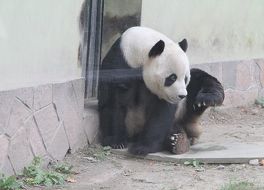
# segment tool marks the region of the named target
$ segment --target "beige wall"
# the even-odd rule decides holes
[[[257,58],[264,58],[264,0],[183,0],[143,0],[142,7],[142,13],[141,24],[158,30],[166,34],[176,41],[178,41],[183,38],[187,38],[189,42],[189,49],[188,53],[192,64],[211,62]]]
[[[23,87],[54,82],[60,82],[81,77],[81,69],[78,63],[78,46],[79,42],[78,17],[80,11],[82,0],[0,0],[0,90],[5,90],[13,88]]]

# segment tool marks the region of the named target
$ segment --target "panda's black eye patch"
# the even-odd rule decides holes
[[[167,87],[172,85],[177,79],[177,78],[176,74],[172,74],[166,78],[165,81],[164,85]]]

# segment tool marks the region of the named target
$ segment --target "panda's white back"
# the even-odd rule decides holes
[[[121,37],[121,42],[120,46],[124,56],[129,66],[134,67],[132,68],[137,68],[141,66],[146,63],[149,58],[148,55],[150,50],[156,42],[157,43],[159,40],[163,40],[165,43],[165,49],[169,50],[172,49],[181,51],[179,46],[165,35],[154,30],[146,27],[142,27],[139,26],[130,28],[123,33]]]

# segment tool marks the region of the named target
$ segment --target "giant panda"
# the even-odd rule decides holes
[[[137,26],[127,29],[115,42],[103,60],[99,73],[98,100],[98,104],[100,128],[101,135],[100,139],[102,146],[110,146],[115,149],[126,148],[126,146],[131,154],[140,155],[166,150],[174,154],[180,154],[189,150],[190,145],[194,144],[201,134],[201,130],[198,125],[198,120],[202,114],[208,107],[221,105],[224,99],[224,94],[223,87],[217,79],[202,70],[196,69],[190,69],[189,62],[186,52],[188,45],[186,38],[178,43],[176,43],[164,35],[150,28]]]

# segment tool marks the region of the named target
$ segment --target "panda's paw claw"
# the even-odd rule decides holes
[[[177,146],[176,146],[178,142],[178,141],[180,137],[181,139],[180,134],[172,134],[170,138],[171,141],[170,142],[172,148],[172,152],[176,154],[177,150]]]
[[[120,144],[114,144],[110,146],[114,149],[124,149],[128,146],[127,145],[122,143]]]
[[[172,142],[177,141],[178,135],[179,134],[172,134],[170,138],[170,139]]]
[[[199,110],[204,107],[206,107],[206,103],[204,102],[202,103],[197,103],[193,104],[193,110],[195,111]]]
[[[119,144],[121,145],[118,145],[118,149],[123,149],[124,148],[123,144]]]
[[[190,143],[185,133],[174,133],[176,134],[172,134],[169,139],[170,139],[171,152],[174,154],[182,154],[188,151],[189,149]]]
[[[175,142],[176,143],[179,137],[179,134],[172,134],[170,138],[172,143]]]
[[[201,104],[204,106],[202,107],[213,107],[222,105],[224,98],[222,94],[223,93],[219,93],[213,92],[215,93],[203,92],[199,92],[195,98],[194,104],[198,106],[199,107],[198,105]]]

